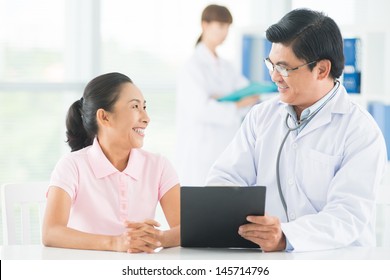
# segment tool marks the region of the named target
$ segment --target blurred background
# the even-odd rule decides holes
[[[387,81],[390,76],[390,33],[390,16],[390,2],[385,0],[334,0],[320,1],[298,0],[229,0],[221,1],[191,0],[24,0],[0,0],[0,185],[7,182],[48,181],[53,168],[59,158],[70,151],[65,141],[65,115],[71,103],[80,98],[86,83],[94,77],[103,73],[115,71],[128,75],[142,91],[147,101],[151,122],[146,132],[144,149],[165,155],[173,162],[175,147],[175,86],[178,72],[193,51],[196,40],[200,34],[200,16],[204,7],[213,3],[227,6],[235,18],[227,39],[219,51],[222,56],[228,58],[252,80],[266,80],[262,59],[266,52],[267,45],[263,38],[266,28],[277,21],[289,10],[300,7],[307,7],[325,12],[338,23],[344,36],[350,44],[348,52],[351,60],[345,72],[345,85],[351,86],[350,95],[374,114],[385,135],[390,135],[390,85]],[[387,173],[383,183],[390,185],[390,177]]]

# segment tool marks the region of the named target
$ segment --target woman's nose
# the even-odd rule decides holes
[[[150,121],[150,119],[146,111],[144,109],[143,114],[141,118],[143,119],[141,119],[143,123],[144,122],[146,124],[148,124]]]

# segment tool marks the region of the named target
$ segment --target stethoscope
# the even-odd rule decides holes
[[[279,149],[277,157],[276,168],[276,173],[278,189],[279,194],[286,216],[288,222],[289,222],[289,218],[287,209],[287,205],[281,188],[280,177],[280,163],[281,153],[284,145],[290,133],[290,132],[295,131],[307,125],[324,106],[333,98],[338,90],[340,85],[340,81],[336,81],[336,87],[333,92],[320,107],[319,106],[316,110],[309,114],[309,116],[300,122],[295,127],[291,127],[288,121],[291,116],[288,112],[285,120],[285,124],[288,130],[285,136],[284,137]]]

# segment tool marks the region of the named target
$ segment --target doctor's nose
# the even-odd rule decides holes
[[[270,71],[269,73],[271,77],[271,80],[275,83],[277,83],[283,81],[283,77],[278,71],[274,70],[272,72]]]

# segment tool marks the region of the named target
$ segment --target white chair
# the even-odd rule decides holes
[[[376,227],[377,233],[377,245],[381,247],[390,247],[390,185],[381,184],[379,188],[379,192],[377,202],[377,229]]]
[[[48,182],[31,182],[29,183],[9,183],[1,186],[2,215],[3,223],[3,245],[28,244],[41,244],[41,228],[46,201],[46,194],[48,187]]]

